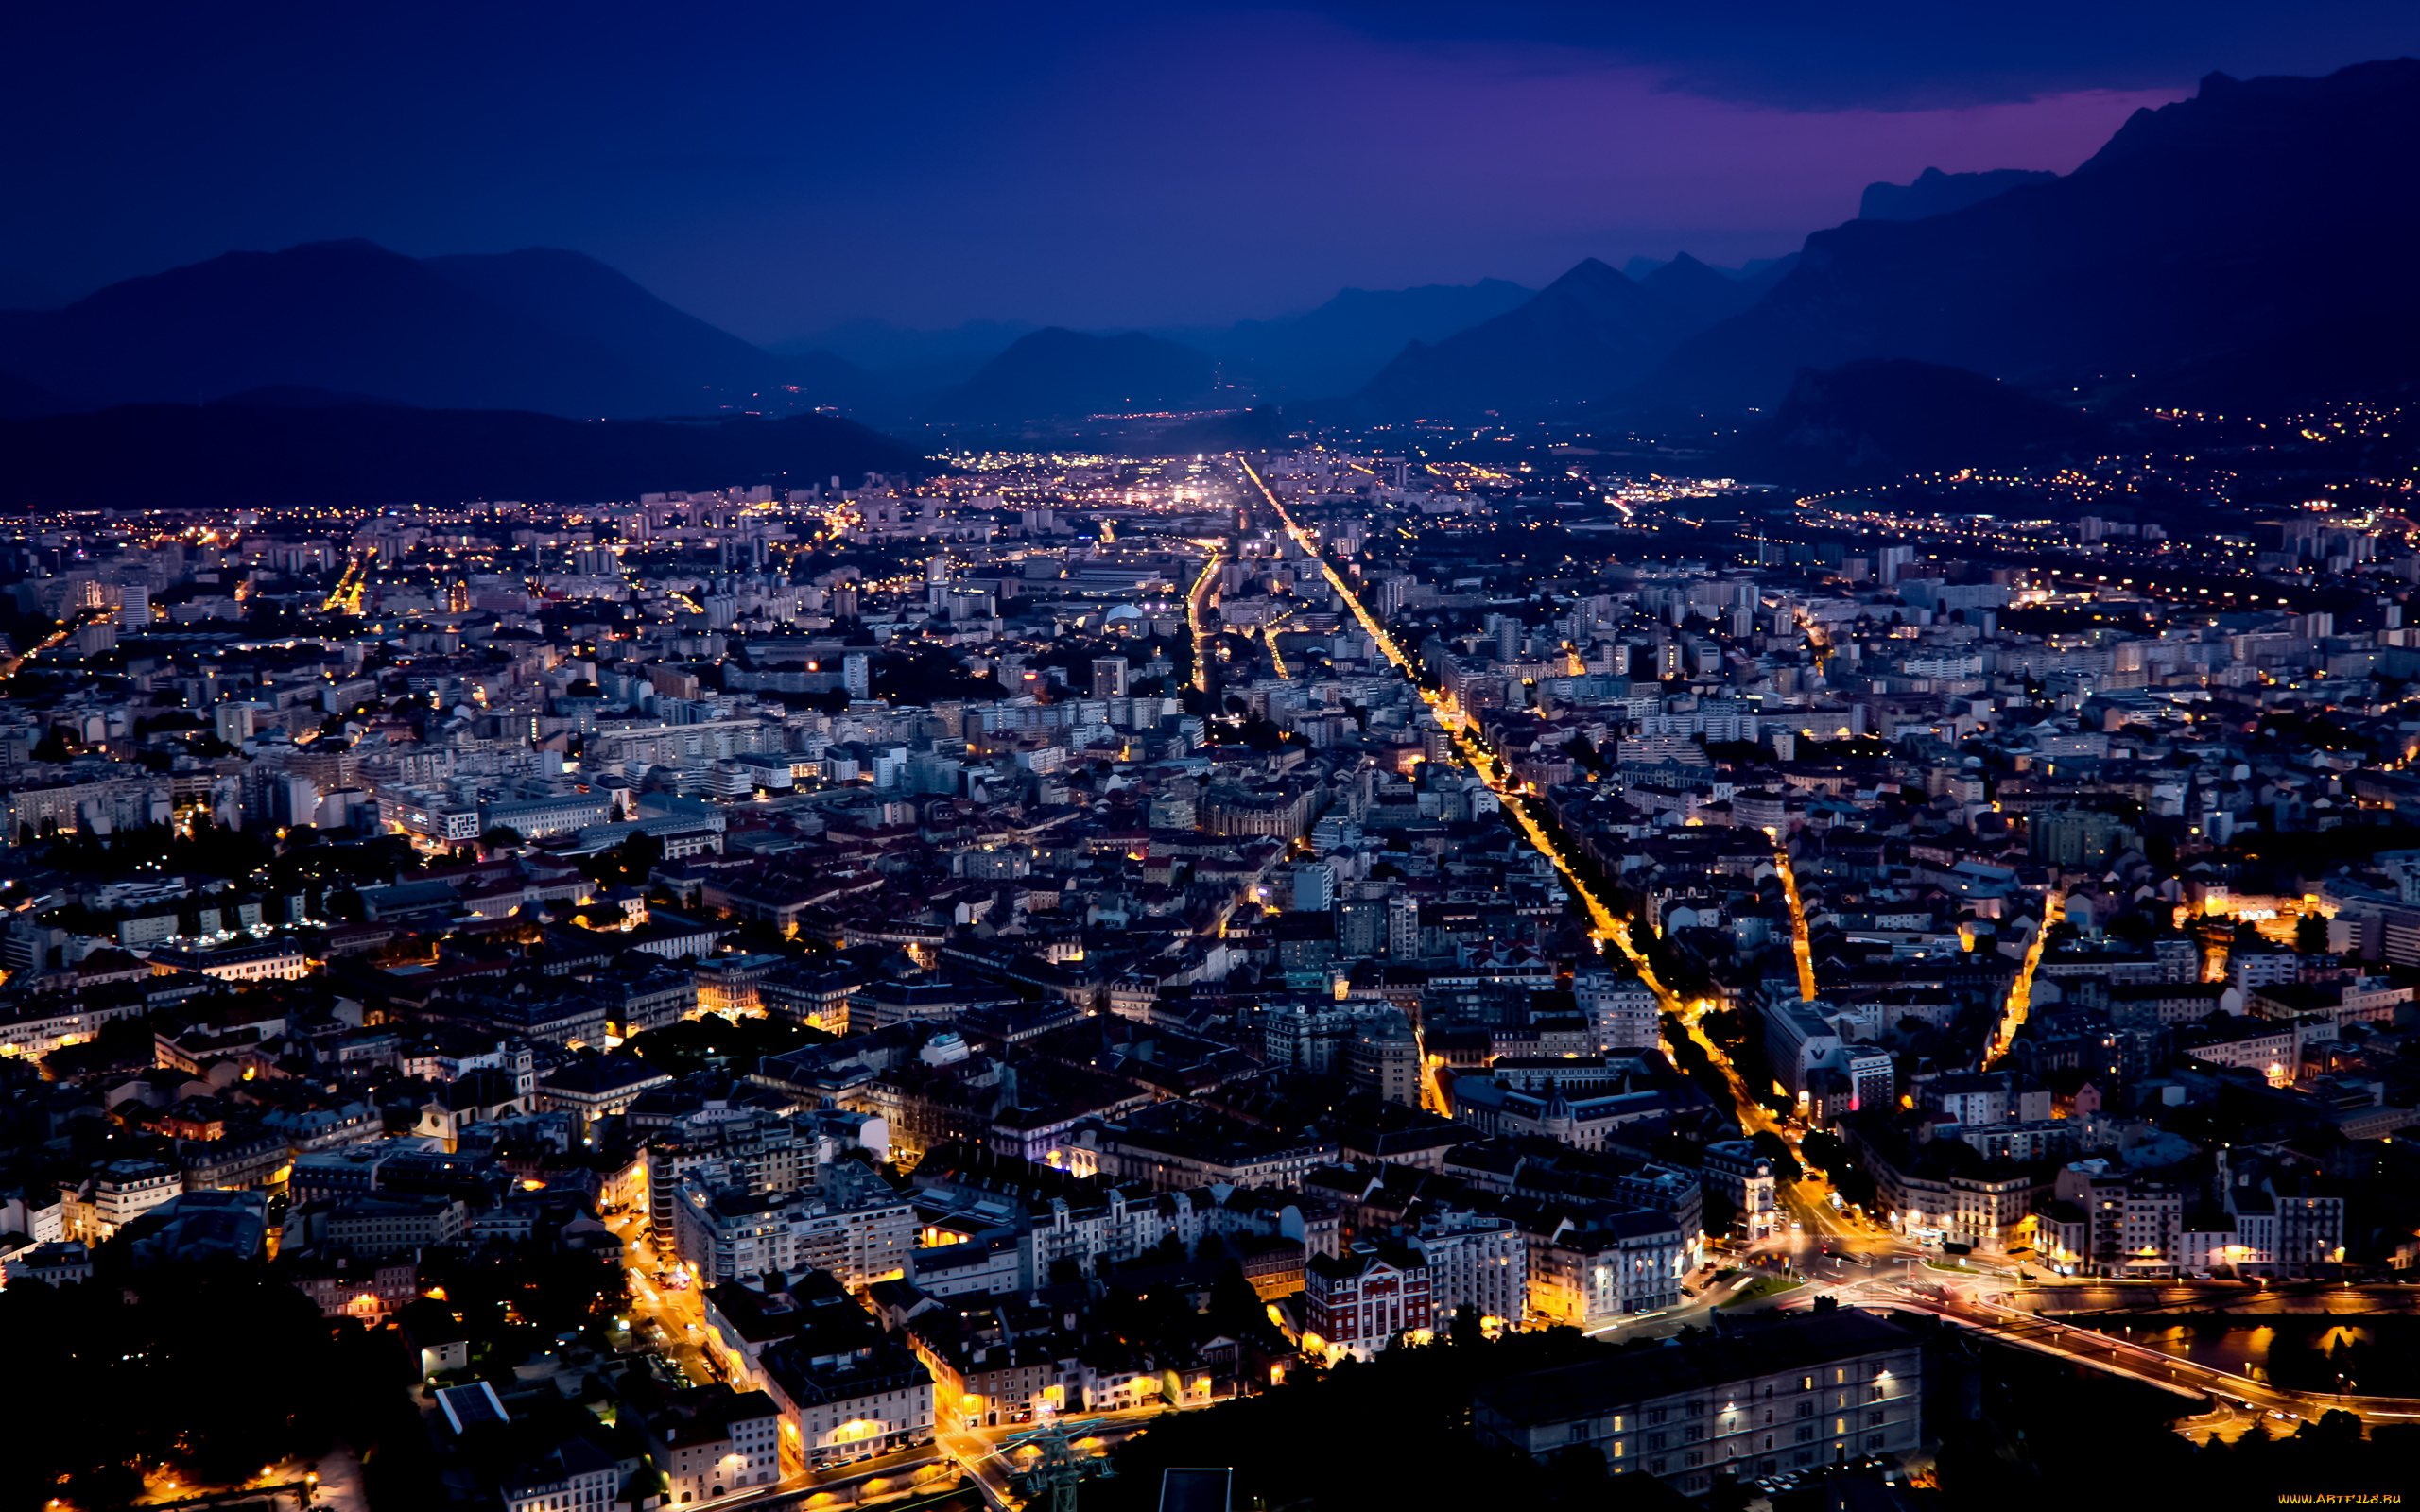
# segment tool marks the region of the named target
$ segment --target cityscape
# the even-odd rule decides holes
[[[1534,290],[1501,279],[1366,292],[1280,320],[930,327],[833,316],[812,348],[728,335],[579,253],[411,256],[355,239],[231,254],[9,312],[0,330],[0,1312],[19,1369],[0,1508],[494,1512],[1311,1512],[1362,1505],[1919,1512],[2068,1504],[2394,1505],[2420,1487],[2420,479],[2410,311],[2375,292],[2410,261],[2420,62],[2171,90],[2048,167],[1905,174],[1776,258],[1582,260]],[[2305,250],[2254,233],[2308,185],[2283,163],[2373,177],[2342,273],[2293,310],[2242,292]]]

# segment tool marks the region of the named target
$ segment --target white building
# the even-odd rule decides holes
[[[182,1176],[177,1169],[162,1162],[143,1160],[124,1160],[108,1164],[94,1179],[90,1208],[91,1219],[88,1232],[75,1236],[93,1242],[105,1241],[136,1217],[182,1194]]]
[[[1738,1215],[1741,1235],[1751,1241],[1770,1236],[1783,1226],[1777,1206],[1775,1178],[1772,1161],[1748,1140],[1716,1142],[1705,1146],[1702,1169],[1706,1189],[1724,1197]]]
[[[1601,1053],[1652,1049],[1658,1043],[1658,1004],[1652,992],[1636,974],[1591,969],[1577,972],[1572,983],[1578,1008],[1595,1027]]]
[[[1430,1316],[1441,1331],[1465,1304],[1482,1316],[1515,1324],[1526,1314],[1528,1292],[1528,1250],[1524,1236],[1510,1219],[1451,1211],[1426,1222],[1410,1239],[1411,1246],[1425,1258],[1428,1276]]]
[[[706,1171],[683,1177],[674,1206],[677,1254],[703,1286],[811,1267],[830,1271],[851,1289],[905,1273],[919,1231],[913,1203],[902,1195],[852,1192],[751,1193],[740,1187],[713,1184]]]

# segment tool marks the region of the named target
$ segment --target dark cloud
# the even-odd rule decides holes
[[[2169,87],[2216,70],[2238,75],[2323,72],[2366,58],[2399,56],[2420,47],[2420,11],[2403,0],[2310,0],[2290,7],[2169,0],[2064,0],[1958,5],[1883,0],[1824,6],[1793,0],[1733,0],[1717,8],[1663,3],[1564,4],[1512,0],[1479,6],[1434,0],[1358,0],[1314,8],[1371,32],[1426,43],[1518,42],[1562,45],[1659,67],[1684,88],[1726,98],[1802,109],[1926,108],[2037,98],[2085,90],[2131,91]]]

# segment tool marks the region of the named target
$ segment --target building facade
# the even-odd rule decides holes
[[[1765,1314],[1715,1337],[1503,1380],[1479,1387],[1472,1418],[1478,1442],[1514,1448],[1541,1461],[1578,1445],[1597,1449],[1611,1473],[1652,1475],[1686,1495],[1704,1494],[1720,1472],[1749,1479],[1876,1454],[1910,1453],[1921,1441],[1922,1355],[1917,1337],[1875,1314],[1845,1308],[1820,1314]]]

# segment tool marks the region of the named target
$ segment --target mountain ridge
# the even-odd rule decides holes
[[[1680,409],[1734,412],[1774,404],[1801,369],[1830,369],[1862,357],[1898,357],[1956,367],[2044,387],[2144,376],[2323,321],[2406,304],[2420,259],[2420,63],[2408,59],[2356,65],[2321,78],[2207,79],[2194,98],[2135,115],[2085,163],[2063,179],[2024,184],[1948,214],[1912,221],[1854,220],[1809,236],[1800,265],[1757,306],[1685,339],[1633,392],[1637,401]],[[2327,277],[2311,277],[2314,229],[2327,229]]]
[[[1627,387],[1644,376],[1662,354],[1696,326],[1691,316],[1648,286],[1594,257],[1584,259],[1517,308],[1432,343],[1412,342],[1353,397],[1354,409],[1368,419],[1396,419],[1518,411],[1589,400]],[[1702,277],[1741,287],[1691,258],[1666,284],[1690,298],[1703,298]],[[1661,278],[1679,266],[1677,259],[1649,277]]]
[[[950,422],[1012,424],[1110,411],[1179,407],[1210,399],[1216,381],[1216,363],[1206,352],[1133,331],[1105,337],[1053,326],[1022,336],[964,383],[932,397],[923,407],[925,419]]]
[[[1953,212],[2026,183],[2047,181],[2059,176],[2048,171],[2003,169],[1950,175],[1929,165],[1909,185],[1880,181],[1868,184],[1862,193],[1857,218],[1875,220],[1912,220]]]
[[[1823,488],[1899,473],[2058,457],[2104,438],[2107,427],[2095,418],[2028,394],[1986,375],[1909,359],[1868,358],[1825,370],[1801,369],[1772,416],[1725,452],[1721,465],[1742,476]]]
[[[666,304],[617,272],[581,254],[535,248],[506,254],[419,260],[355,239],[301,244],[274,252],[239,251],[112,284],[59,310],[0,314],[0,372],[56,395],[62,405],[92,410],[128,403],[187,403],[280,385],[353,392],[422,407],[519,409],[573,416],[679,414],[746,408],[808,408],[821,398],[798,380],[856,388],[860,374],[831,363],[785,362]]]

